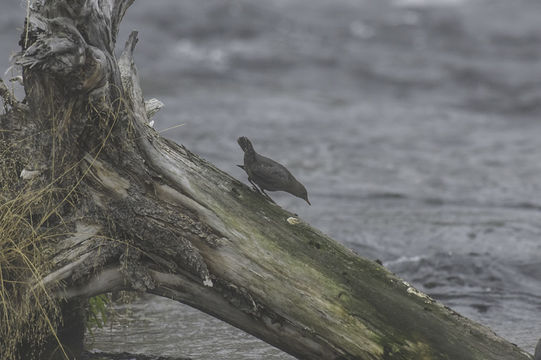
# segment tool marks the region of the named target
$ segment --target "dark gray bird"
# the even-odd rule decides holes
[[[259,187],[262,194],[272,201],[272,200],[265,192],[265,190],[272,191],[284,191],[289,193],[306,201],[310,206],[306,188],[282,165],[271,159],[256,153],[249,139],[245,137],[239,137],[237,141],[244,152],[244,165],[237,165],[245,170],[248,175],[248,179],[257,191]]]

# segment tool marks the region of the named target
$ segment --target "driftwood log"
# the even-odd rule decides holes
[[[53,267],[35,286],[45,286],[68,304],[110,291],[133,290],[152,293],[185,303],[231,324],[301,359],[531,359],[530,355],[496,335],[489,329],[467,319],[420,292],[375,262],[364,259],[251,190],[246,186],[182,146],[160,137],[149,124],[149,116],[155,112],[157,102],[144,102],[133,57],[138,34],[132,33],[119,60],[114,52],[119,23],[133,0],[46,0],[30,6],[20,44],[23,49],[15,62],[22,67],[26,99],[19,103],[1,87],[8,114],[2,117],[3,141],[25,152],[20,161],[21,175],[9,188],[20,188],[29,184],[35,189],[50,187],[57,189],[53,209],[37,202],[32,213],[42,219],[37,231],[50,232],[52,228],[63,229],[42,245]]]

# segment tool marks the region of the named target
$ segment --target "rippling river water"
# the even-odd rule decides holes
[[[126,15],[120,38],[122,43],[132,28],[141,32],[136,57],[146,98],[158,97],[166,106],[155,118],[158,130],[185,124],[162,134],[185,145],[244,182],[247,176],[235,166],[243,157],[235,139],[242,134],[252,139],[257,150],[285,164],[307,186],[313,206],[290,196],[274,194],[275,201],[365,257],[376,259],[414,285],[464,315],[492,328],[498,334],[531,352],[541,332],[541,2],[535,0],[400,0],[271,0],[257,2],[246,0],[218,0],[196,1],[161,0],[135,3]],[[212,318],[169,300],[145,296],[127,306],[117,305],[119,315],[109,328],[95,331],[87,346],[92,349],[189,356],[198,359],[286,359],[290,356]],[[25,5],[15,1],[1,4],[0,65],[7,69],[9,51],[15,48]]]

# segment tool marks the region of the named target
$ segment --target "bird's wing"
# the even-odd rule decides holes
[[[273,191],[274,190],[282,190],[289,183],[292,176],[284,166],[271,159],[259,156],[264,159],[259,159],[251,168],[253,180],[259,185],[265,189]]]

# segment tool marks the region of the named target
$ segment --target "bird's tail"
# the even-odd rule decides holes
[[[243,136],[244,137],[239,137],[237,141],[239,145],[246,155],[255,155],[255,151],[252,145],[252,144],[248,138]]]

